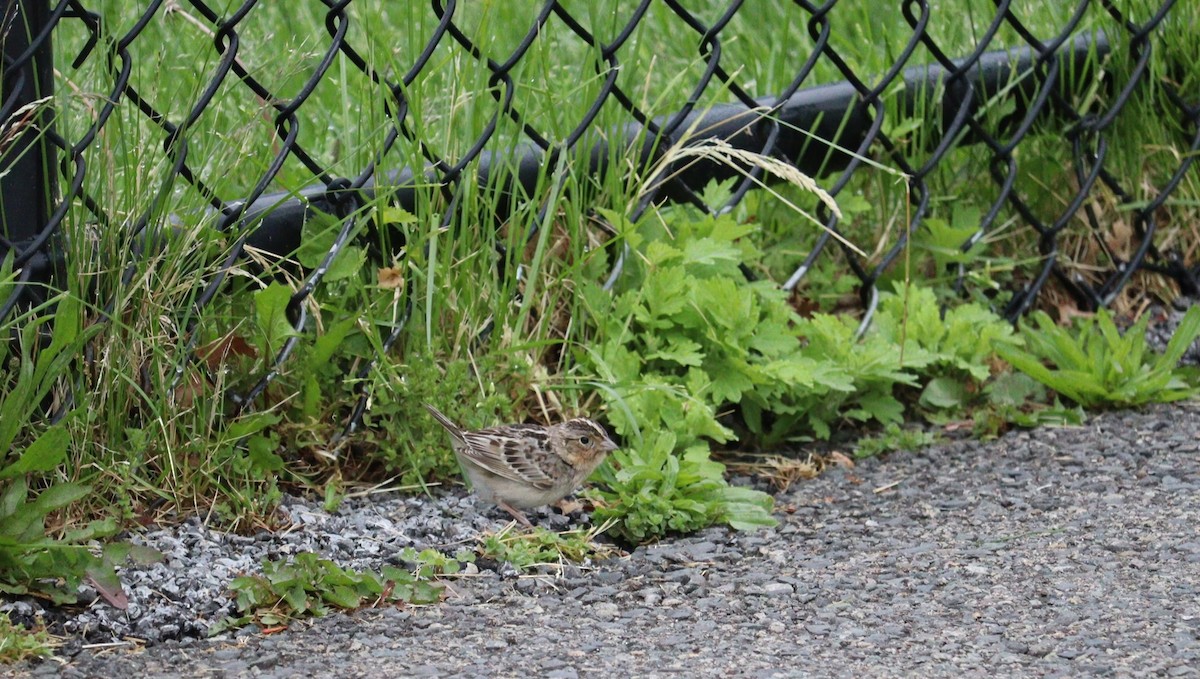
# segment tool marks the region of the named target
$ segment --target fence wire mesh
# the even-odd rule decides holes
[[[287,309],[294,331],[266,374],[236,401],[253,404],[308,329],[305,300],[321,286],[329,264],[356,232],[364,205],[380,196],[416,213],[429,206],[428,189],[435,186],[442,226],[451,225],[461,197],[470,185],[508,186],[512,201],[546,175],[561,177],[566,164],[584,164],[597,174],[619,170],[621,157],[643,171],[678,147],[725,141],[734,148],[783,160],[815,178],[834,200],[848,197],[855,179],[889,168],[907,176],[907,199],[886,245],[865,256],[838,241],[839,217],[818,204],[817,215],[829,230],[796,259],[781,286],[794,290],[822,259],[843,262],[869,318],[879,281],[932,213],[939,176],[986,172],[993,190],[957,246],[964,253],[1016,223],[1036,234],[997,310],[1014,319],[1031,307],[1051,279],[1084,310],[1111,304],[1137,271],[1162,273],[1187,294],[1198,293],[1193,242],[1161,240],[1162,223],[1174,219],[1170,198],[1189,172],[1200,144],[1200,108],[1184,50],[1170,42],[1175,3],[1080,2],[1052,10],[1059,19],[1049,34],[1008,2],[947,4],[917,0],[877,3],[828,2],[688,3],[672,0],[608,3],[550,1],[528,6],[523,34],[489,34],[486,5],[448,0],[387,10],[360,0],[283,3],[156,0],[141,5],[64,0],[54,3],[10,1],[5,4],[2,160],[4,224],[0,250],[18,276],[0,303],[0,320],[44,297],[47,284],[67,270],[68,223],[141,236],[116,264],[129,284],[138,254],[152,248],[158,231],[190,216],[167,213],[181,195],[199,197],[218,231],[234,235],[234,245],[214,276],[196,277],[194,303],[180,314],[180,331],[195,352],[195,325],[250,250],[286,255],[299,245],[304,220],[321,211],[343,220],[332,249],[295,287]],[[756,165],[734,168],[709,160],[679,160],[640,201],[631,219],[658,201],[686,201],[713,212],[730,209],[769,177]],[[1181,152],[1149,173],[1130,177],[1114,167],[1112,145],[1129,125],[1129,102],[1148,97],[1176,127]],[[1072,223],[1089,231],[1102,263],[1083,274],[1064,265],[1064,234]],[[576,100],[569,120],[522,89],[533,69]],[[150,199],[119,208],[114,180],[133,162]],[[452,114],[463,102],[416,100],[413,93],[453,81],[457,91],[474,90],[470,114]],[[1023,164],[1022,150],[1039,139],[1062,150],[1059,167]],[[653,69],[655,53],[668,45],[694,53],[686,68],[664,74]],[[713,178],[731,178],[736,182],[723,205],[705,205],[701,191]],[[1052,186],[1059,199],[1054,210],[1028,196],[1030,185]],[[1114,247],[1106,215],[1121,214],[1128,237]],[[870,20],[890,12],[905,31],[882,29]],[[381,341],[386,349],[405,331],[401,317]],[[198,87],[172,89],[180,72],[191,72]],[[250,118],[222,105],[231,99],[249,102]],[[971,264],[959,262],[953,275],[966,286]],[[766,67],[754,49],[785,55]],[[611,281],[620,276],[622,254],[614,251]],[[884,69],[862,56],[887,54]],[[244,176],[226,176],[235,157]],[[268,134],[234,135],[246,126]],[[363,413],[365,394],[348,427]]]

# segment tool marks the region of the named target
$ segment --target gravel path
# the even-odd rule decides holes
[[[1189,404],[1097,416],[1084,427],[1012,433],[993,443],[960,442],[864,462],[855,469],[835,469],[778,497],[781,525],[774,530],[742,535],[721,528],[639,549],[629,557],[552,577],[517,577],[488,570],[452,582],[454,593],[439,606],[378,609],[327,617],[277,635],[244,634],[218,641],[166,640],[138,652],[68,646],[63,659],[15,669],[38,676],[550,676],[990,676],[994,674],[1042,676],[1195,676],[1200,665],[1200,457],[1200,406]],[[500,520],[475,513],[471,504],[453,496],[436,502],[412,499],[353,505],[331,517],[314,508],[290,507],[305,527],[290,534],[295,543],[265,537],[231,546],[255,555],[307,545],[335,558],[345,550],[374,550],[376,563],[402,545],[450,544]],[[174,625],[163,638],[187,636],[227,604],[217,591],[205,592],[212,609],[170,621],[154,619],[149,602],[138,612],[159,627]],[[193,539],[183,528],[174,560],[192,548],[205,553],[222,538]],[[225,549],[234,569],[244,558],[236,549]],[[175,564],[144,575],[167,579],[167,571],[186,564]],[[360,553],[345,561],[371,562]]]

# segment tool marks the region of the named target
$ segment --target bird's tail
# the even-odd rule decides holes
[[[424,406],[436,420],[456,438],[463,438],[463,433],[460,427],[452,421],[440,411],[432,405],[425,403]]]

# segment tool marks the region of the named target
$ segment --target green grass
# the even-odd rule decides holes
[[[7,613],[0,613],[0,663],[9,664],[51,656],[57,644],[44,628],[30,630],[21,625],[14,624]]]
[[[319,220],[306,226],[306,247],[284,262],[255,251],[229,271],[214,301],[196,310],[199,292],[219,275],[237,234],[219,232],[203,196],[171,173],[161,131],[125,100],[84,155],[89,169],[83,186],[113,222],[102,228],[76,200],[65,220],[70,270],[56,320],[92,332],[87,363],[77,347],[19,403],[11,459],[39,436],[46,413],[73,393],[76,408],[65,421],[67,462],[29,485],[35,492],[57,483],[87,484],[95,492],[45,523],[51,536],[89,517],[154,519],[171,510],[201,510],[226,527],[270,526],[272,506],[284,489],[324,489],[331,479],[383,479],[418,488],[457,481],[458,471],[432,420],[411,415],[427,400],[470,428],[521,419],[549,421],[581,411],[619,422],[630,415],[619,391],[646,383],[610,384],[581,358],[598,346],[654,341],[652,327],[633,339],[618,334],[636,324],[612,308],[596,319],[582,292],[602,281],[632,230],[611,238],[588,221],[599,208],[619,223],[631,210],[647,181],[615,147],[609,161],[619,170],[595,179],[580,165],[549,167],[497,230],[498,188],[466,182],[444,230],[447,202],[434,187],[420,187],[413,215],[390,209],[382,196],[360,211],[355,239],[305,305],[311,324],[255,406],[240,413],[224,394],[243,393],[267,372],[291,333],[285,303],[302,282],[295,263],[317,263],[341,225]],[[815,419],[792,412],[780,423],[780,403],[808,403],[814,392],[744,396],[767,414],[766,426],[732,416],[734,400],[689,393],[687,366],[667,376],[666,394],[706,427],[676,431],[679,447],[711,448],[714,428],[732,422],[746,445],[795,441],[861,421],[890,422],[903,410],[958,398],[976,408],[974,393],[940,390],[923,403],[912,385],[947,374],[897,375],[880,342],[854,343],[856,319],[797,322],[786,313],[843,310],[855,283],[841,254],[828,253],[787,301],[768,316],[783,327],[795,321],[809,357],[831,360],[843,355],[856,380]],[[1036,236],[1006,207],[979,248],[964,254],[955,250],[996,196],[985,147],[954,148],[926,179],[932,208],[910,252],[884,277],[884,290],[907,278],[922,283],[938,301],[957,300],[947,266],[968,265],[967,293],[974,301],[997,304],[1036,267]],[[1162,101],[1163,82],[1194,92],[1199,82],[1195,4],[1177,2],[1143,83],[1109,133],[1109,168],[1138,200],[1150,199],[1183,157],[1186,131]],[[437,156],[457,160],[499,114],[492,150],[502,153],[524,138],[493,97],[487,69],[446,35],[404,93],[410,110],[405,122]],[[186,132],[188,166],[223,199],[239,199],[251,190],[280,150],[273,109],[230,76]],[[511,73],[514,110],[551,140],[564,140],[600,91],[606,74],[597,51],[552,16]],[[392,122],[387,116],[388,93],[339,56],[297,114],[300,144],[335,174],[355,176],[374,159]],[[159,12],[129,46],[130,84],[173,123],[182,123],[219,66],[207,22],[182,12]],[[619,52],[618,83],[642,110],[658,116],[679,110],[704,67],[698,37],[662,3],[654,3]],[[281,98],[296,97],[329,43],[320,2],[261,3],[239,25],[238,60]],[[804,11],[785,3],[747,3],[722,34],[722,62],[753,96],[781,91],[813,47]],[[882,155],[883,171],[861,170],[838,196],[845,234],[872,267],[896,241],[909,216],[908,186]],[[397,82],[424,48],[438,20],[424,4],[357,2],[350,7],[349,41],[375,69]],[[751,228],[733,246],[749,253],[764,292],[788,277],[821,233],[776,196],[758,191],[729,218]],[[912,34],[896,3],[840,1],[829,14],[832,47],[870,84],[889,68]],[[106,62],[104,40],[79,69],[70,64],[87,39],[78,22],[67,20],[56,34],[58,132],[73,141],[95,120],[123,62]],[[1071,147],[1055,133],[1022,143],[1018,191],[1038,214],[1055,217],[1069,202]],[[1069,222],[1059,258],[1069,270],[1094,280],[1093,263],[1107,264],[1098,242],[1128,253],[1128,214],[1103,187],[1092,202],[1108,230],[1097,235],[1078,217]],[[489,58],[502,63],[522,41],[535,11],[517,3],[463,3],[455,20]],[[982,0],[939,3],[929,31],[944,52],[961,57],[985,31],[995,6]],[[1200,179],[1192,171],[1160,214],[1157,241],[1196,261]],[[13,354],[0,368],[0,383],[9,394],[44,352],[27,328],[51,322],[46,308],[5,322],[4,332],[28,333],[26,362]],[[612,39],[629,15],[576,0],[562,4],[605,42]],[[915,167],[929,157],[924,138],[933,130],[896,117],[886,126]],[[670,465],[660,460],[650,484],[674,504],[711,522],[729,513],[675,496]],[[631,117],[610,99],[580,144],[611,138]],[[1034,34],[1050,37],[1070,16],[1065,3],[1019,15]],[[152,232],[174,231],[160,253],[130,257],[138,237],[127,226],[144,216]],[[380,162],[379,173],[425,164],[419,147],[403,138]],[[288,157],[269,191],[296,191],[315,182],[300,162]],[[97,3],[113,39],[137,20],[133,3]],[[371,393],[371,407],[353,437],[330,446],[362,389]],[[1115,305],[1121,310],[1168,289],[1157,279],[1139,277]],[[1121,83],[1131,64],[1120,48],[1096,72]],[[967,358],[972,389],[994,377],[981,352]],[[1079,30],[1124,31],[1098,8],[1090,9]],[[725,494],[704,454],[695,454],[709,499]],[[1081,110],[1102,111],[1112,97],[1091,89],[1073,99]],[[804,86],[840,81],[843,75],[823,58]],[[651,211],[665,243],[676,236],[681,216]],[[801,208],[816,208],[816,196],[786,185],[778,193]],[[395,346],[385,352],[381,341],[401,320],[410,301],[414,310]],[[699,95],[699,107],[734,100],[719,83]],[[1125,3],[1134,21],[1145,21],[1155,2]],[[716,20],[725,4],[713,1],[696,10],[702,21]],[[993,49],[1022,42],[1007,25],[997,33]],[[686,330],[724,350],[701,321]],[[881,95],[890,113],[902,94],[893,87]],[[909,58],[912,66],[933,60],[923,45]],[[504,246],[506,276],[497,276],[496,246]],[[0,270],[0,300],[11,286],[12,272]],[[990,126],[1007,112],[998,104],[985,117]],[[1027,415],[1024,400],[1004,412]],[[633,257],[647,263],[644,241]],[[626,491],[642,482],[624,477]]]

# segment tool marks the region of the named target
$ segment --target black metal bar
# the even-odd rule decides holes
[[[53,95],[54,79],[49,3],[44,0],[6,0],[3,4],[3,23],[0,27],[4,65],[0,90],[0,118],[17,134],[0,147],[0,259],[19,242],[32,240],[49,222],[58,181],[54,160],[55,148],[47,136],[53,117],[48,98]]]

